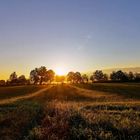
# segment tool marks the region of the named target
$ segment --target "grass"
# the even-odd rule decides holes
[[[78,85],[78,87],[87,89],[100,91],[112,93],[110,94],[116,94],[127,97],[131,98],[135,98],[136,99],[140,98],[140,85],[139,83],[133,84],[135,83],[95,83],[91,84],[76,84],[77,87]]]
[[[110,105],[109,107],[105,105],[105,104],[100,107],[95,105],[85,106],[83,109],[79,110],[79,105],[75,103],[75,104],[65,102],[61,102],[55,101],[48,104],[47,105],[45,114],[46,114],[40,125],[32,129],[32,130],[29,135],[27,140],[34,140],[32,139],[42,140],[46,139],[53,140],[59,140],[59,139],[63,140],[68,139],[68,140],[72,139],[76,140],[83,139],[93,139],[110,140],[115,139],[113,140],[130,139],[139,138],[140,136],[140,110],[139,112],[140,106],[137,106],[137,111],[133,110],[133,106],[123,106],[124,108],[125,109],[121,110],[119,105]],[[107,110],[105,109],[108,108]]]
[[[34,102],[33,102],[21,101],[23,102],[18,102],[11,104],[5,105],[1,105],[0,108],[0,139],[3,140],[15,140],[24,139],[24,138],[28,133],[29,130],[36,125],[37,125],[38,120],[39,120],[43,113],[42,107],[38,104]]]
[[[86,90],[92,85],[77,85],[79,88],[69,85],[55,85],[28,99],[24,99],[18,102],[15,102],[10,104],[0,105],[0,135],[2,140],[14,140],[18,139],[23,140],[81,140],[90,140],[94,139],[105,140],[140,140],[140,104],[139,99],[131,99],[131,96],[123,96],[123,92],[129,90],[125,87],[129,87],[128,84],[113,84],[107,87],[114,89],[118,89],[118,87],[122,87],[123,91],[119,92],[103,92],[92,90]],[[137,91],[138,85],[132,84],[130,89],[135,86]],[[126,93],[128,94],[132,94],[132,91]],[[117,86],[117,88],[114,87]]]
[[[4,87],[0,87],[0,99],[6,99],[15,97],[29,94],[34,92],[42,88],[42,86],[33,86],[35,85],[31,86],[27,85],[29,86],[18,86]]]

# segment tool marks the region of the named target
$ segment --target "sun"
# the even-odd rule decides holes
[[[62,67],[58,67],[58,69],[57,67],[55,71],[56,75],[61,75],[59,76],[63,75],[66,75],[66,70]]]

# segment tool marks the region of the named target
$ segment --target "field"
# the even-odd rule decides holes
[[[61,84],[41,86],[32,86],[10,87],[1,87],[0,90],[0,140],[66,140],[86,140],[86,139],[90,140],[94,139],[105,140],[139,140],[140,138],[140,85],[135,83],[131,84],[127,83],[123,84],[110,83],[106,84],[105,83],[99,84],[81,84],[75,85]]]
[[[14,86],[12,87],[0,87],[0,99],[7,99],[19,96],[26,95],[30,94],[42,88],[41,86]]]

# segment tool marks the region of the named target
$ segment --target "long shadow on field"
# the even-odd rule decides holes
[[[92,101],[96,99],[92,98],[94,97],[88,96],[85,94],[80,93],[77,89],[68,85],[56,85],[52,87],[39,95],[33,98],[33,100],[35,100],[44,103],[42,102],[55,100],[60,101]]]
[[[108,94],[123,96],[121,97],[132,99],[140,99],[140,84],[125,84],[121,83],[123,84],[119,83],[95,83],[93,84],[76,84],[73,86],[77,86],[77,87],[90,90],[97,91],[105,92],[108,96]]]

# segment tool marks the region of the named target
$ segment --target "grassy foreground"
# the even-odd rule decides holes
[[[131,99],[130,96],[125,97],[121,94],[110,92],[105,92],[83,89],[82,84],[78,86],[82,87],[82,88],[78,88],[74,86],[66,85],[54,85],[42,92],[38,95],[12,103],[3,105],[0,105],[0,135],[2,140],[40,140],[84,140],[82,139],[89,140],[95,139],[104,140],[139,140],[140,138],[140,104],[139,100]]]
[[[28,131],[34,127],[38,122],[43,114],[43,110],[41,106],[38,104],[34,102],[29,102],[23,101],[21,102],[17,102],[12,104],[4,105],[0,105],[0,139],[3,140],[17,140],[24,139],[24,136],[28,135]]]

